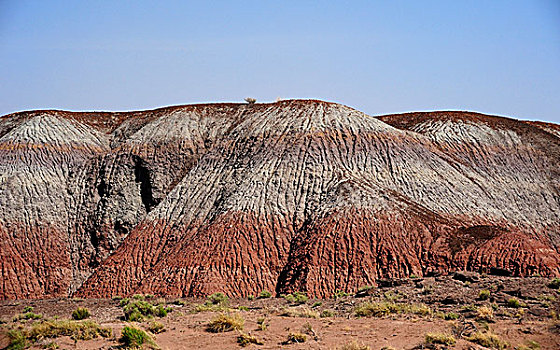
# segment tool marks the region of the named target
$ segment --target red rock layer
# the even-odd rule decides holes
[[[560,139],[555,124],[531,123],[465,112],[415,113],[374,118],[344,106],[320,101],[282,101],[277,103],[252,105],[216,104],[171,107],[152,111],[124,113],[74,113],[58,111],[24,112],[0,118],[0,168],[7,171],[0,178],[0,232],[7,241],[3,243],[0,298],[72,295],[94,297],[148,293],[166,295],[199,296],[218,291],[240,297],[266,289],[280,293],[301,290],[316,296],[329,296],[336,290],[352,291],[379,278],[431,274],[463,269],[517,275],[558,275],[560,271]],[[40,251],[43,240],[52,246],[48,251]]]

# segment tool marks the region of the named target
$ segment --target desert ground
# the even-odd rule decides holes
[[[9,300],[0,302],[0,347],[11,349],[31,348],[92,349],[156,348],[165,349],[234,349],[244,347],[258,349],[507,349],[560,349],[560,323],[558,319],[560,308],[559,280],[539,277],[523,278],[489,276],[470,273],[456,273],[446,276],[389,280],[380,280],[375,287],[365,286],[352,295],[335,291],[330,299],[308,299],[302,292],[274,298],[265,292],[248,298],[228,298],[220,293],[203,298],[165,298],[149,295],[136,295],[129,298],[92,299]],[[146,337],[141,339],[123,336],[125,327],[144,331]],[[79,308],[86,308],[90,315],[84,320],[73,320],[73,312]],[[81,324],[88,326],[74,327]]]

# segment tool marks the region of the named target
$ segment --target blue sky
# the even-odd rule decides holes
[[[251,96],[262,102],[283,98],[316,98],[343,103],[373,115],[410,111],[451,109],[470,110],[519,118],[560,122],[560,2],[556,0],[510,1],[155,1],[52,1],[0,0],[0,115],[22,110],[50,108],[76,110],[130,110],[208,101],[242,101],[244,97]]]

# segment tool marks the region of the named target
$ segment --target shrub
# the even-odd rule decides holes
[[[263,342],[259,340],[254,336],[249,335],[242,332],[239,333],[241,334],[237,337],[237,341],[239,345],[243,347],[247,346],[251,344],[261,345],[265,344]]]
[[[153,311],[154,315],[158,317],[163,317],[167,316],[168,312],[172,312],[172,308],[168,307],[164,307],[163,305],[158,305]]]
[[[490,295],[490,291],[488,290],[480,290],[478,295],[478,299],[481,300],[485,300],[489,299]]]
[[[87,308],[79,307],[77,309],[72,312],[72,318],[75,320],[82,320],[87,318],[90,317],[90,313],[88,309]]]
[[[456,340],[452,335],[440,333],[427,333],[425,336],[425,342],[429,344],[436,344],[449,345],[454,345],[456,342]]]
[[[504,341],[498,336],[489,332],[483,333],[478,331],[470,336],[466,337],[466,340],[485,347],[495,349],[501,350],[505,349],[510,345]]]
[[[363,297],[369,295],[372,291],[374,287],[369,285],[359,287],[355,295],[357,297]]]
[[[413,314],[421,316],[430,316],[433,312],[430,308],[423,304],[411,304],[387,302],[378,303],[376,302],[366,302],[361,304],[354,309],[356,316],[361,317],[382,317],[391,314]]]
[[[145,296],[140,294],[134,294],[132,298],[136,300],[145,300]]]
[[[284,296],[285,300],[286,300],[290,303],[298,305],[306,303],[308,301],[308,297],[302,292],[293,292],[295,293],[289,294]]]
[[[37,320],[42,318],[42,315],[33,313],[34,312],[26,312],[28,313],[21,314],[14,316],[13,321],[15,322],[23,319],[24,320]]]
[[[244,99],[249,105],[251,105],[255,103],[256,101],[256,99],[254,98],[248,97]]]
[[[207,304],[208,302],[215,305],[224,305],[229,303],[229,301],[228,297],[224,294],[220,292],[216,293],[214,293],[208,296],[207,299]]]
[[[281,312],[280,316],[291,317],[316,318],[320,317],[319,316],[319,313],[316,311],[303,307],[304,308],[298,307],[300,308],[286,308]]]
[[[250,301],[252,301],[256,298],[252,295],[250,295],[246,298]]]
[[[286,344],[299,343],[303,343],[307,340],[307,336],[305,334],[292,332],[293,333],[289,333],[287,339],[283,344],[288,345]]]
[[[517,298],[513,297],[509,299],[508,298],[507,305],[508,307],[517,308],[519,308],[523,306],[523,305]]]
[[[154,334],[158,334],[161,333],[165,331],[165,327],[161,322],[153,321],[148,325],[148,326],[147,330]]]
[[[486,321],[492,321],[492,320],[494,316],[493,309],[490,307],[486,306],[482,306],[477,309],[477,317],[475,317],[479,320]]]
[[[26,306],[25,308],[24,306],[23,313],[33,312],[34,308],[35,307],[30,306]]]
[[[370,347],[363,344],[360,344],[355,341],[352,341],[352,342],[344,344],[337,349],[342,350],[371,350],[371,348]]]
[[[560,289],[560,278],[553,278],[547,285],[548,287],[554,289]]]
[[[196,312],[209,311],[227,311],[229,308],[229,300],[227,296],[222,293],[218,292],[210,295],[207,297],[207,301],[201,305],[197,305],[195,309]]]
[[[249,311],[249,308],[246,306],[238,306],[237,309],[241,311]]]
[[[140,329],[134,327],[126,326],[122,329],[120,341],[125,347],[130,348],[140,348],[144,344],[148,344],[152,342],[151,338],[149,337],[147,333]]]
[[[338,299],[343,298],[348,296],[349,294],[344,291],[340,290],[337,290],[333,295],[333,299],[337,300]]]
[[[243,330],[244,324],[244,319],[237,314],[220,314],[213,318],[209,323],[207,327],[207,331],[214,333],[227,332],[235,330]]]
[[[54,338],[62,336],[68,336],[74,340],[88,340],[99,337],[109,337],[112,333],[110,329],[99,326],[96,322],[92,321],[75,322],[67,320],[58,321],[54,320],[49,321],[44,321],[39,323],[35,323],[27,333],[27,338],[33,341],[44,338]]]
[[[333,310],[325,309],[320,313],[320,317],[323,318],[333,317],[335,316],[335,312]]]
[[[314,308],[322,306],[322,302],[316,302],[310,307]]]
[[[27,339],[24,333],[20,330],[14,329],[12,329],[7,332],[7,335],[10,341],[7,349],[10,350],[21,350],[27,348],[28,344],[27,343]]]
[[[259,294],[258,298],[260,299],[271,298],[272,295],[271,292],[264,290]]]
[[[145,316],[149,317],[153,315],[157,312],[156,308],[151,304],[145,301],[141,300],[137,300],[128,303],[123,310],[125,316],[125,320],[130,321],[134,321],[141,322]]]

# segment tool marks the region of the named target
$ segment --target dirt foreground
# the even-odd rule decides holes
[[[148,295],[124,300],[120,298],[108,299],[63,299],[4,301],[0,303],[0,348],[117,349],[128,348],[120,341],[122,329],[127,326],[145,330],[152,340],[144,344],[143,348],[178,349],[241,349],[238,338],[242,334],[254,336],[260,344],[248,344],[248,349],[369,349],[458,349],[560,349],[560,324],[558,320],[560,292],[546,278],[523,278],[491,277],[465,273],[431,278],[381,281],[377,287],[363,289],[353,296],[340,295],[336,298],[320,300],[300,298],[290,298],[218,299],[190,299],[160,298]],[[71,319],[72,312],[79,307],[87,308],[91,315],[87,318],[112,331],[111,335],[92,338],[61,335],[54,338],[39,335],[18,348],[13,342],[13,329],[23,332],[43,323]],[[165,308],[167,316],[144,316],[143,320],[125,321],[127,305],[139,301]],[[242,329],[216,333],[209,332],[209,323],[219,315],[238,316],[243,320]],[[429,339],[430,334],[451,336],[455,342]],[[498,340],[487,343],[472,338],[478,333]],[[290,333],[300,334],[306,339],[287,341]],[[164,328],[158,331],[153,328],[155,323],[160,323]]]

